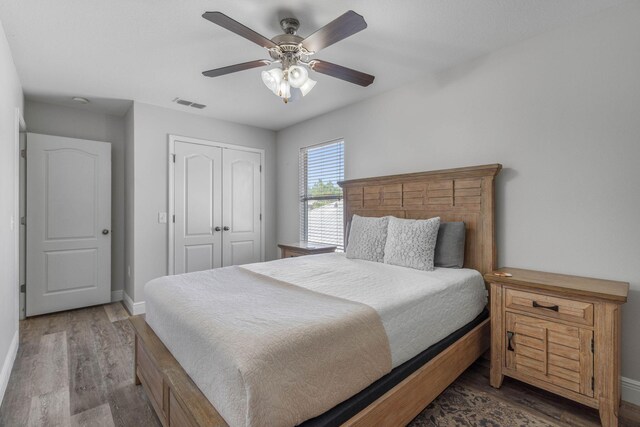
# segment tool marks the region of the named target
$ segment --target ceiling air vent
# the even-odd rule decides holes
[[[176,98],[172,101],[182,105],[187,106],[198,109],[202,109],[206,108],[206,105],[197,103],[190,101],[178,98]]]

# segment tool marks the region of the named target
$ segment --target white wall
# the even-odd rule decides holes
[[[640,2],[631,2],[572,26],[542,35],[473,62],[376,97],[280,131],[277,135],[278,153],[278,241],[298,240],[298,151],[301,146],[343,137],[345,141],[345,175],[348,179],[500,162],[506,167],[497,179],[497,238],[500,266],[510,266],[621,280],[631,282],[629,301],[623,310],[623,376],[640,380],[640,315],[640,227],[638,223],[640,201]]]
[[[125,275],[125,164],[125,137],[124,118],[116,116],[85,111],[81,109],[26,100],[25,107],[25,120],[27,124],[28,132],[73,138],[110,142],[112,146],[112,228],[111,281],[112,292],[124,289]]]
[[[0,402],[4,394],[17,349],[18,339],[18,271],[16,240],[18,227],[17,218],[14,218],[17,206],[15,189],[18,181],[18,168],[16,167],[17,153],[15,145],[16,139],[16,107],[22,112],[23,108],[23,93],[3,28],[0,22]],[[11,223],[12,217],[16,222],[12,230]]]
[[[167,247],[168,231],[167,224],[158,224],[158,212],[168,212],[168,177],[167,173],[168,159],[168,135],[173,134],[250,147],[265,149],[265,158],[264,177],[266,181],[266,203],[263,223],[266,228],[266,259],[275,259],[277,254],[275,208],[276,192],[275,167],[276,155],[275,132],[258,128],[143,104],[135,102],[133,107],[134,131],[134,188],[135,194],[133,231],[135,240],[132,271],[134,282],[134,295],[128,295],[137,302],[144,301],[143,287],[149,280],[167,274]]]

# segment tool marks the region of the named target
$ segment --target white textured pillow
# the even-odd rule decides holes
[[[434,270],[434,253],[441,219],[437,217],[426,220],[420,220],[402,219],[391,217],[388,225],[387,238],[384,251],[384,263],[413,268],[421,270],[430,271]]]
[[[389,217],[383,217],[379,218],[373,217],[362,217],[357,215],[353,215],[349,232],[348,243],[346,251],[346,257],[353,259],[360,259],[379,262],[384,262],[384,250],[387,237],[387,228]]]

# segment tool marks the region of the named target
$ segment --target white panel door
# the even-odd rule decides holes
[[[261,157],[260,153],[228,149],[224,149],[223,154],[223,252],[223,266],[236,265],[257,262],[261,261]]]
[[[111,248],[111,143],[57,137],[29,133],[27,137],[27,198],[26,281],[26,311],[29,316],[110,302],[111,288],[110,270]]]
[[[176,142],[175,147],[174,191],[175,215],[174,238],[174,273],[178,274],[210,269],[220,267],[222,263],[221,247],[222,241],[222,170],[221,166],[222,150],[218,147],[181,142]]]

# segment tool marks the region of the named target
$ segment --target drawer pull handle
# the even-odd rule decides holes
[[[507,331],[508,349],[510,351],[515,351],[514,347],[512,345],[512,340],[515,335],[515,333],[510,331]]]
[[[557,305],[548,306],[539,304],[537,301],[533,301],[532,306],[536,308],[541,308],[551,310],[557,312],[559,311],[559,306]]]

